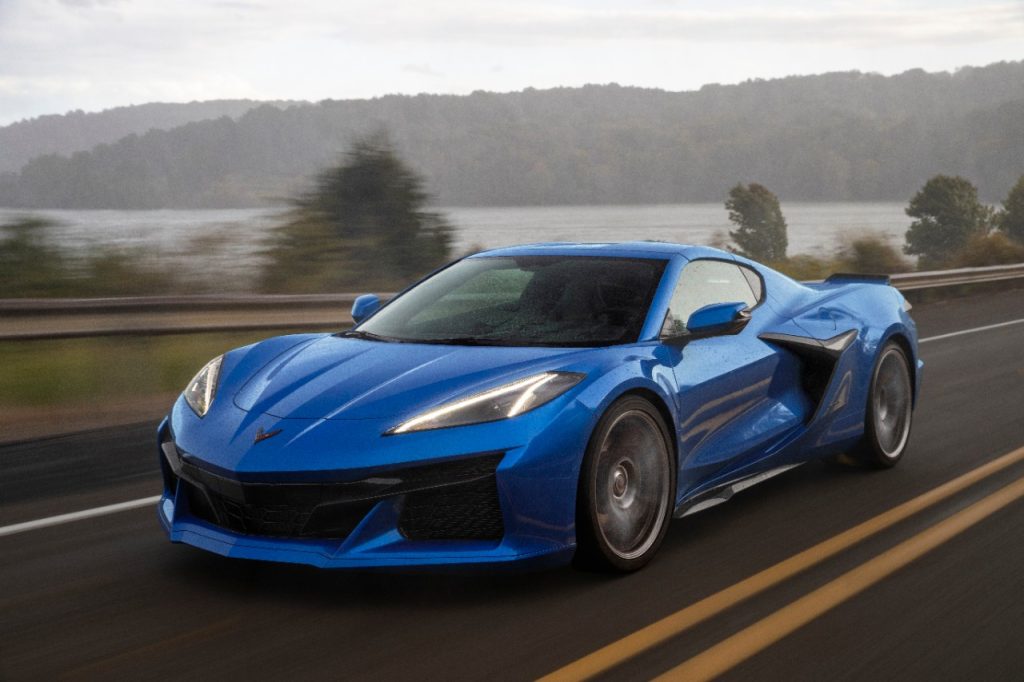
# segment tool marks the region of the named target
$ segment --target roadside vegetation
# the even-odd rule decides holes
[[[335,165],[318,175],[305,192],[299,194],[265,242],[264,268],[257,278],[259,288],[269,293],[391,291],[453,258],[451,228],[444,216],[430,209],[423,179],[406,165],[383,134],[359,140]],[[893,274],[917,267],[926,268],[967,267],[1024,261],[1024,176],[1017,182],[999,208],[981,204],[976,188],[965,178],[939,175],[929,179],[911,199],[905,212],[912,219],[902,251],[881,234],[849,234],[828,255],[788,254],[787,224],[779,198],[762,183],[735,184],[724,204],[735,229],[717,238],[717,245],[767,263],[800,280],[815,280],[836,272]],[[97,405],[176,393],[205,361],[223,350],[257,340],[266,333],[216,334],[169,337],[89,339],[24,343],[0,342],[0,423],[33,408]],[[69,254],[47,236],[52,224],[28,215],[0,227],[0,297],[88,297],[217,292],[216,272],[205,278],[181,275],[156,255],[141,252],[94,249]]]
[[[976,187],[964,178],[939,175],[930,179],[912,198],[906,212],[908,216],[915,219],[906,234],[906,243],[904,250],[907,254],[918,255],[921,269],[936,269],[956,258],[972,238],[985,235],[993,228],[995,212],[980,202]]]
[[[917,270],[935,270],[960,267],[976,267],[1024,262],[1024,175],[1019,179],[999,208],[987,206],[979,200],[977,188],[967,179],[957,176],[937,175],[930,179],[910,200],[906,212],[913,221],[906,233],[903,254],[917,257]],[[835,272],[870,274],[894,274],[916,269],[883,235],[868,233],[846,235],[830,257],[802,254],[787,256],[787,227],[778,198],[761,184],[733,186],[725,205],[730,219],[738,228],[728,234],[732,242],[717,237],[715,245],[769,264],[796,279],[816,280]]]
[[[867,232],[848,236],[836,246],[834,253],[827,257],[804,254],[787,256],[787,226],[778,198],[768,188],[756,183],[748,185],[739,184],[731,189],[725,204],[730,219],[739,229],[729,232],[732,245],[727,241],[715,246],[722,246],[736,253],[768,264],[798,280],[814,280],[821,279],[835,272],[874,273],[891,274],[911,270],[912,266],[883,236]]]
[[[263,275],[262,287],[265,291],[297,293],[392,289],[417,278],[448,261],[451,255],[451,227],[441,214],[428,210],[428,196],[423,189],[424,181],[400,159],[385,134],[380,133],[355,143],[339,164],[320,173],[311,189],[295,198],[283,224],[274,230],[266,246],[267,263]]]
[[[408,166],[383,132],[356,141],[335,165],[318,174],[306,190],[296,195],[280,223],[263,241],[263,266],[254,277],[257,288],[268,293],[315,293],[395,290],[453,258],[452,229],[445,216],[431,209],[424,179]],[[837,271],[873,274],[1024,262],[1024,175],[1016,183],[998,208],[981,203],[977,188],[964,177],[937,175],[928,180],[911,198],[905,211],[911,221],[901,251],[882,235],[868,232],[848,234],[828,255],[788,254],[788,227],[779,198],[762,183],[737,184],[730,189],[723,206],[736,229],[714,237],[715,245],[766,263],[798,279],[818,279]],[[219,292],[226,289],[215,273],[181,273],[157,254],[95,247],[84,253],[68,253],[47,236],[54,224],[26,215],[0,227],[0,297],[96,297]],[[196,255],[210,251],[211,234],[192,244]]]
[[[755,182],[748,185],[738,184],[731,189],[725,205],[730,220],[738,226],[737,230],[729,232],[729,237],[737,244],[736,252],[749,258],[765,262],[780,262],[785,260],[788,245],[787,226],[777,197],[765,187]]]
[[[164,294],[182,288],[169,268],[157,265],[139,250],[94,249],[81,254],[70,254],[53,243],[47,236],[54,223],[27,215],[0,227],[0,293],[0,298],[69,297],[99,297]]]
[[[337,166],[320,174],[309,191],[300,195],[267,242],[266,265],[259,283],[266,292],[337,292],[393,289],[446,262],[452,256],[450,228],[442,216],[426,209],[427,198],[419,178],[396,155],[385,137],[380,135],[358,142]],[[176,394],[203,363],[220,352],[267,337],[265,332],[246,333],[14,342],[0,342],[0,438],[6,421],[26,418],[26,414],[64,407],[101,408],[113,401],[139,410],[132,400],[168,394],[167,409]],[[51,223],[28,216],[0,227],[0,297],[82,297],[193,293],[196,281],[152,264],[139,253],[97,250],[86,254],[68,254],[47,238]]]
[[[264,337],[265,333],[252,332],[236,334],[205,334],[150,337],[120,337],[22,342],[0,342],[0,365],[5,368],[0,374],[0,408],[93,402],[110,399],[129,400],[136,396],[179,391],[206,360],[230,348],[247,344]]]

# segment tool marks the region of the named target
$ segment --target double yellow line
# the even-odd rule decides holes
[[[604,672],[678,635],[688,629],[832,557],[854,545],[889,528],[915,514],[1024,459],[1024,448],[1019,448],[891,509],[610,644],[542,678],[543,682],[586,679]],[[902,543],[672,669],[659,679],[705,680],[721,674],[963,531],[1024,495],[1024,477]]]

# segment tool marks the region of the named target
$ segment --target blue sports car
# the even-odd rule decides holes
[[[807,461],[845,456],[875,467],[893,467],[906,450],[922,367],[909,305],[884,277],[836,275],[818,284],[802,284],[750,260],[708,247],[636,242],[619,244],[542,244],[498,249],[463,258],[437,271],[382,306],[375,295],[361,296],[353,305],[354,328],[339,333],[286,335],[227,352],[209,362],[188,385],[157,432],[164,487],[158,515],[171,540],[232,557],[300,563],[329,568],[467,566],[575,562],[591,568],[630,572],[652,560],[672,519],[713,506],[743,488]]]

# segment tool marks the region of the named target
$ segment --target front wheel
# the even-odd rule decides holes
[[[659,412],[649,401],[637,396],[627,396],[615,402],[601,418],[590,440],[582,465],[577,498],[577,565],[586,568],[624,572],[637,570],[650,561],[664,538],[672,512],[675,486],[674,450],[669,432]]]
[[[908,358],[902,348],[896,342],[890,342],[882,348],[874,365],[867,406],[864,438],[852,454],[861,462],[877,468],[891,468],[901,459],[906,449],[910,434],[913,406],[913,389]]]

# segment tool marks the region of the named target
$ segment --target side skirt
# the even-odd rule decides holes
[[[685,502],[679,506],[673,514],[673,518],[679,518],[705,510],[727,501],[736,493],[765,481],[796,467],[801,466],[802,462],[778,467],[728,483],[701,494],[692,499]]]

